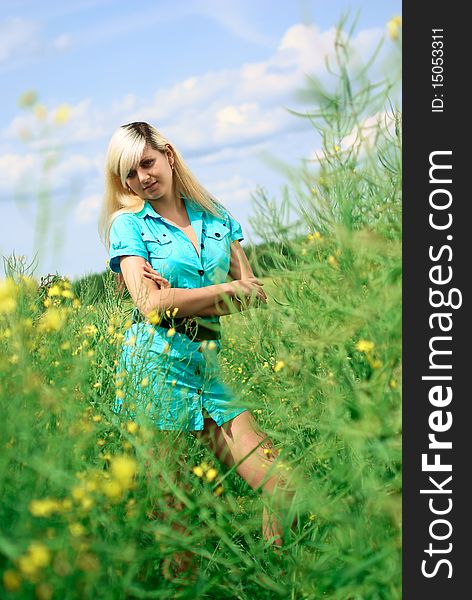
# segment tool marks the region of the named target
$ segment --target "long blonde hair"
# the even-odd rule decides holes
[[[183,196],[215,216],[220,217],[228,212],[221,203],[202,186],[188,168],[179,152],[170,143],[157,129],[145,122],[134,122],[120,127],[116,130],[111,139],[108,147],[105,164],[105,188],[99,223],[100,236],[108,251],[109,248],[109,235],[111,223],[120,213],[129,213],[138,212],[144,207],[144,200],[128,189],[126,182],[130,170],[136,168],[140,161],[146,144],[165,154],[167,147],[172,150],[174,157],[173,186],[176,196]]]

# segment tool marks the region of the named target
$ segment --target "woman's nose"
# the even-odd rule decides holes
[[[141,184],[147,181],[148,181],[149,177],[148,172],[143,169],[139,169],[138,172],[138,177],[139,181]]]

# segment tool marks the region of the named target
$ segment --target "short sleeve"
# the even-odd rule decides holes
[[[121,273],[120,264],[120,257],[128,255],[140,256],[148,260],[149,256],[138,224],[135,218],[128,214],[121,214],[112,223],[110,230],[110,240],[109,263],[110,269],[117,273]]]
[[[230,238],[231,242],[235,241],[236,240],[240,241],[244,240],[244,235],[243,237],[242,229],[240,223],[233,218],[233,217],[228,214],[228,218],[230,229],[231,229],[230,234]]]

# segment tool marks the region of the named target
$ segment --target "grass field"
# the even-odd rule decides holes
[[[369,139],[348,146],[340,141],[385,104],[391,88],[370,86],[364,76],[350,77],[340,55],[338,85],[328,92],[313,82],[306,92],[317,112],[310,117],[323,134],[323,154],[318,165],[302,165],[276,205],[260,192],[254,203],[254,225],[268,244],[252,254],[254,266],[265,279],[269,303],[260,308],[222,318],[223,340],[220,362],[226,382],[236,390],[281,453],[275,467],[292,479],[297,490],[285,520],[298,516],[296,529],[287,531],[282,556],[271,553],[260,536],[262,497],[216,459],[189,434],[166,435],[154,430],[143,413],[133,421],[120,418],[109,409],[117,390],[127,388],[116,367],[124,332],[129,323],[129,307],[115,292],[112,273],[105,273],[103,291],[97,296],[89,287],[57,276],[39,282],[25,272],[20,260],[0,284],[0,561],[2,598],[74,599],[193,598],[391,600],[401,597],[401,150],[399,111],[391,107],[369,131]],[[174,552],[188,549],[194,558],[193,577],[173,577],[171,558]]]

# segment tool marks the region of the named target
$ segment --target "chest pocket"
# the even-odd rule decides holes
[[[144,232],[142,238],[146,246],[148,252],[151,259],[163,259],[167,258],[172,254],[173,242],[170,234],[168,233],[162,232],[155,234],[148,232]]]
[[[225,242],[229,241],[227,237],[230,231],[229,227],[221,223],[214,222],[206,225],[206,237],[217,242]]]

